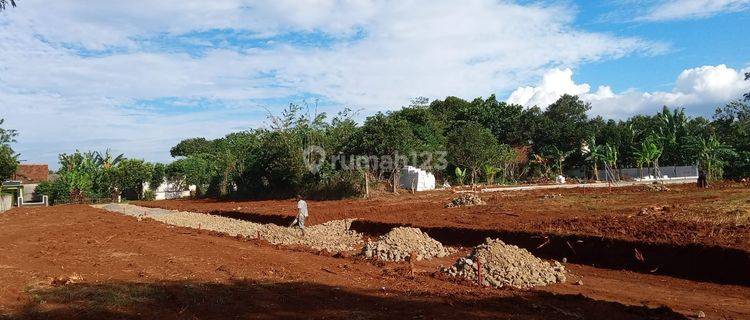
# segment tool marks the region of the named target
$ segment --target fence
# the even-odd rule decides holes
[[[657,178],[663,178],[663,176],[674,179],[679,179],[698,178],[698,166],[665,166],[663,167],[659,167],[660,176]],[[629,180],[651,177],[657,176],[656,175],[653,168],[641,168],[626,168],[616,169],[619,173],[620,179]],[[594,178],[590,168],[584,168],[578,167],[566,171],[566,176],[574,178],[585,179]],[[602,168],[600,168],[598,178],[601,181],[606,181],[611,178],[610,173]]]

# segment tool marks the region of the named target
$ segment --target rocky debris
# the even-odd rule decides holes
[[[547,194],[543,195],[543,199],[549,199],[562,198],[563,196],[563,195],[559,193],[557,194]]]
[[[381,236],[376,242],[368,242],[362,250],[363,255],[369,259],[376,259],[386,261],[406,261],[413,253],[415,261],[420,261],[424,259],[431,259],[434,257],[444,257],[454,252],[453,249],[444,247],[441,243],[425,234],[419,228],[403,227],[398,227],[393,229],[388,234]]]
[[[233,236],[244,236],[250,238],[263,240],[276,245],[300,245],[309,247],[316,250],[323,250],[333,253],[358,250],[363,244],[362,236],[358,233],[349,229],[351,225],[352,219],[331,221],[321,224],[307,227],[303,236],[301,229],[284,227],[272,224],[262,224],[208,214],[142,207],[126,204],[108,204],[95,207],[136,217],[140,220],[148,218],[171,225],[190,228],[208,230],[224,233]]]
[[[73,275],[67,276],[61,276],[50,279],[50,285],[54,287],[57,287],[69,284],[73,284],[82,282],[83,281],[83,277],[75,273],[71,274]]]
[[[487,203],[481,199],[478,194],[472,193],[462,193],[458,196],[445,205],[446,208],[461,207],[467,206],[484,205]]]
[[[696,314],[695,318],[705,318],[706,316],[705,312],[701,310],[699,310]]]
[[[661,184],[649,184],[644,186],[644,191],[655,192],[669,191],[672,190],[665,185]]]
[[[670,207],[666,206],[662,206],[654,205],[656,206],[643,207],[639,212],[640,215],[653,215],[668,212],[671,210]]]
[[[513,245],[508,245],[500,240],[487,238],[483,244],[475,247],[469,255],[458,259],[453,266],[447,268],[443,267],[441,270],[451,276],[464,278],[476,282],[478,278],[477,271],[477,263],[481,264],[482,286],[492,286],[497,288],[508,286],[519,288],[527,288],[555,283],[561,283],[566,281],[565,268],[558,262],[549,263],[534,256],[526,250]]]

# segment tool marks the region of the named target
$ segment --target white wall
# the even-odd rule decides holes
[[[158,200],[173,199],[189,197],[191,194],[191,188],[195,188],[192,186],[185,186],[179,182],[172,182],[165,179],[163,183],[155,190],[155,199]],[[149,190],[150,186],[148,182],[145,182],[143,185],[144,190]]]

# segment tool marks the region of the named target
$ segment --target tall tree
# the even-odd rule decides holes
[[[458,166],[462,166],[469,169],[471,174],[471,184],[475,185],[477,173],[485,165],[494,163],[499,154],[499,144],[490,130],[474,122],[466,122],[453,129],[448,135],[448,142],[447,149],[450,159]]]
[[[587,113],[590,109],[590,104],[584,102],[576,96],[566,95],[560,97],[556,102],[552,104],[544,111],[540,120],[540,128],[535,132],[534,147],[535,151],[541,151],[541,148],[548,145],[556,147],[561,150],[572,150],[579,149],[581,145],[587,138],[592,136],[592,131],[589,127]]]
[[[723,168],[727,159],[728,159],[736,154],[732,148],[728,145],[719,141],[716,136],[712,136],[707,139],[700,137],[692,138],[687,147],[694,156],[695,160],[697,160],[701,168],[707,172],[707,177],[712,180],[721,179],[723,175]]]
[[[17,170],[18,162],[17,155],[9,144],[14,142],[17,135],[17,130],[0,128],[0,182],[1,182],[13,176]],[[0,126],[4,124],[4,119],[0,118]]]

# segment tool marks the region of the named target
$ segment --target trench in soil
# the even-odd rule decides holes
[[[378,236],[388,233],[392,228],[406,226],[419,228],[443,244],[450,246],[470,247],[483,243],[486,238],[498,238],[505,242],[528,250],[538,257],[559,260],[566,258],[568,262],[603,268],[658,274],[698,281],[750,286],[750,252],[726,247],[695,244],[678,245],[674,244],[641,242],[591,236],[573,235],[561,235],[535,232],[449,227],[430,227],[359,220],[354,220],[350,228],[368,236]],[[214,211],[209,214],[259,223],[270,223],[287,227],[294,217],[241,212],[222,211]]]

